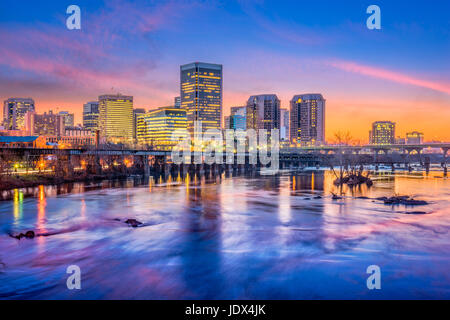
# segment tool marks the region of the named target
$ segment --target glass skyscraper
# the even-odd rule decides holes
[[[222,73],[222,65],[197,62],[180,66],[180,88],[181,108],[186,109],[187,115],[187,123],[188,129],[191,134],[194,132],[194,121],[201,121],[203,132],[209,129],[221,129],[222,109],[222,86],[223,82]]]

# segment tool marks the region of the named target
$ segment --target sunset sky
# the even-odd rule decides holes
[[[83,103],[94,100],[101,94],[118,92],[134,96],[134,106],[149,109],[173,104],[173,97],[179,95],[179,65],[199,61],[223,64],[224,74],[224,114],[228,115],[230,106],[243,105],[251,94],[276,93],[284,107],[288,107],[293,94],[322,93],[326,100],[326,136],[330,139],[337,130],[350,131],[355,138],[367,141],[370,124],[378,120],[391,120],[397,122],[397,135],[403,136],[407,131],[418,130],[425,133],[425,140],[450,140],[450,4],[449,0],[419,1],[262,1],[163,1],[76,0],[66,1],[13,1],[1,0],[0,5],[0,97],[2,101],[11,97],[34,97],[38,113],[49,109],[68,110],[76,113],[76,122],[80,124]],[[66,9],[71,3],[81,7],[81,30],[67,30],[66,25]],[[381,30],[369,30],[366,26],[366,7],[376,3],[381,9]]]

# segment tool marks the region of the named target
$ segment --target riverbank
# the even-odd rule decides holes
[[[27,174],[17,175],[19,174],[3,175],[0,179],[0,191],[7,191],[19,188],[24,188],[35,187],[41,185],[57,185],[66,183],[83,182],[98,181],[108,179],[115,179],[126,178],[127,174],[122,173],[118,173],[79,175],[75,175],[71,177],[64,177],[56,176],[52,173],[38,173],[34,174]]]

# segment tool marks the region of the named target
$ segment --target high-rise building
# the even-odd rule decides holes
[[[280,129],[280,101],[275,94],[265,94],[259,95],[250,96],[247,102],[246,109],[246,129],[265,129],[269,131],[272,129]]]
[[[423,133],[417,131],[413,131],[413,132],[406,133],[406,144],[408,144],[419,145],[423,143],[424,135]]]
[[[74,114],[67,111],[61,111],[60,110],[59,115],[63,117],[64,121],[65,128],[66,127],[74,127]]]
[[[137,116],[137,139],[139,144],[151,146],[151,148],[162,150],[171,150],[174,146],[178,144],[178,140],[186,137],[187,131],[187,123],[186,110],[181,108],[169,107],[162,107]],[[172,139],[174,134],[175,139]]]
[[[97,101],[93,101],[91,102],[87,102],[87,103],[83,105],[83,127],[90,130],[94,132],[99,129],[99,102]]]
[[[290,139],[292,144],[306,146],[323,145],[325,142],[325,100],[321,94],[303,94],[299,95],[295,95],[290,102]]]
[[[31,135],[48,136],[62,136],[65,134],[64,117],[60,115],[55,113],[51,110],[50,109],[48,113],[44,111],[44,114],[37,114],[33,112],[28,113],[26,117],[30,116]]]
[[[181,98],[182,97],[178,96],[174,98],[174,104],[175,108],[181,108]]]
[[[187,119],[188,129],[191,134],[194,132],[194,121],[201,121],[203,132],[209,129],[221,129],[222,111],[222,65],[196,62],[180,66],[180,89],[181,107],[187,110]]]
[[[99,96],[99,124],[100,136],[108,142],[115,143],[133,143],[133,96],[115,95],[105,95]]]
[[[280,121],[281,125],[280,130],[280,140],[287,141],[285,140],[289,140],[289,112],[287,109],[283,108],[281,108],[280,111]]]
[[[33,99],[29,98],[11,98],[4,101],[3,118],[3,124],[6,130],[22,130],[25,126],[25,115],[28,111],[33,112],[35,111],[35,103]]]
[[[395,123],[388,121],[377,121],[372,124],[372,129],[369,133],[369,139],[371,144],[381,145],[386,144],[395,144]]]
[[[143,108],[137,108],[133,109],[133,136],[134,142],[137,142],[137,118],[138,116],[146,113],[146,110]]]

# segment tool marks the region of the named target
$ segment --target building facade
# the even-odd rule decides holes
[[[138,116],[142,115],[146,113],[146,110],[143,108],[135,108],[137,109],[133,109],[133,139],[136,144],[137,142],[137,120]]]
[[[35,103],[33,99],[29,98],[11,98],[4,101],[3,118],[3,126],[8,130],[23,130],[25,126],[25,116],[27,112],[35,112]]]
[[[67,111],[61,111],[60,110],[59,115],[63,117],[64,126],[67,127],[74,127],[74,114]]]
[[[187,136],[187,111],[181,108],[169,107],[162,107],[137,116],[137,138],[138,144],[149,146],[151,149],[166,150],[171,150],[174,146],[178,144],[178,140]]]
[[[321,94],[302,94],[300,95],[295,95],[290,102],[290,124],[289,122],[290,138],[291,144],[305,146],[325,145],[325,100]]]
[[[369,133],[369,138],[370,144],[380,145],[389,144],[395,144],[396,141],[395,136],[395,122],[385,121],[377,121],[372,124],[372,129]]]
[[[203,132],[209,129],[214,129],[221,130],[222,110],[222,86],[223,82],[222,71],[222,65],[197,62],[180,66],[180,90],[181,108],[186,109],[188,130],[191,134],[194,133],[194,121],[201,121]]]
[[[406,134],[406,144],[410,144],[417,145],[422,144],[424,140],[424,134],[420,132],[416,131],[411,132],[407,133]]]
[[[246,129],[252,129],[256,130],[261,129],[265,129],[269,131],[269,134],[271,129],[280,129],[281,124],[280,119],[280,101],[275,94],[265,94],[259,95],[250,96],[247,102],[246,109]]]
[[[44,111],[44,114],[28,113],[26,116],[30,118],[31,135],[46,136],[63,136],[65,128],[64,123],[64,117],[60,115],[55,113],[51,110],[50,109],[48,113]]]
[[[99,129],[99,102],[97,101],[93,101],[91,102],[87,102],[87,103],[83,105],[83,127],[90,130],[94,132]]]
[[[287,109],[283,108],[281,108],[280,111],[280,124],[281,122],[280,131],[280,140],[284,141],[288,141],[289,139],[289,112]]]
[[[133,96],[115,95],[105,95],[99,96],[99,125],[100,135],[107,143],[124,143],[126,144],[133,143]]]

